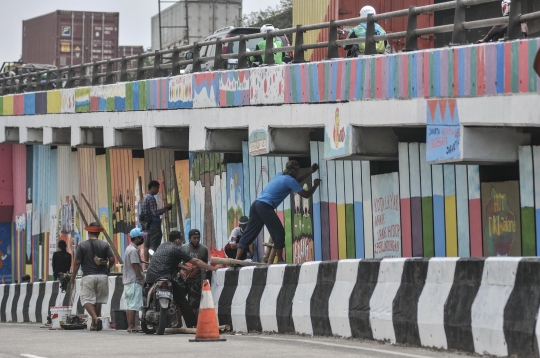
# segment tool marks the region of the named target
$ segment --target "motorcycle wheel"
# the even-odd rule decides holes
[[[146,322],[141,321],[141,328],[145,334],[153,334],[157,331],[156,330],[155,328],[150,329],[146,323]]]
[[[160,307],[159,321],[157,331],[157,335],[163,335],[165,331],[167,320],[167,313],[168,309],[166,308]]]

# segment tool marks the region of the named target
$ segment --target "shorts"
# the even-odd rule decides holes
[[[88,303],[93,305],[97,303],[106,304],[108,301],[109,288],[108,275],[90,275],[82,277],[81,284],[80,302],[83,306]]]
[[[162,239],[163,234],[160,226],[157,226],[159,227],[149,229],[145,241],[145,247],[149,248],[153,248],[155,251],[161,245]]]
[[[142,289],[142,285],[135,283],[124,285],[124,296],[126,303],[126,309],[133,311],[139,311],[143,304]]]

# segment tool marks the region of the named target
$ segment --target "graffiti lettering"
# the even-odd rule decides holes
[[[459,140],[456,140],[452,145],[448,146],[447,147],[446,153],[447,155],[452,153],[456,151],[459,147]]]
[[[374,212],[380,212],[386,210],[395,210],[399,211],[399,198],[397,194],[395,195],[388,195],[384,197],[380,197],[374,200],[373,203],[374,208]]]
[[[429,149],[431,150],[448,145],[448,138],[444,137],[438,137],[430,139],[429,144]]]
[[[385,225],[384,224],[384,214],[380,214],[375,217],[375,222],[373,223],[377,226]]]
[[[504,217],[498,216],[492,216],[488,218],[488,227],[490,236],[495,235],[500,235],[506,233],[514,233],[517,231],[516,222],[515,220],[509,219]]]
[[[440,133],[440,132],[439,128],[435,127],[436,128],[429,128],[428,126],[428,135],[439,135]]]

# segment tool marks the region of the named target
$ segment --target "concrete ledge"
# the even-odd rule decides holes
[[[17,144],[21,143],[20,142],[19,135],[20,130],[19,127],[12,127],[0,126],[0,143]]]
[[[501,356],[513,355],[523,357],[539,356],[536,329],[540,304],[540,258],[498,258],[476,259],[434,258],[430,259],[376,259],[311,262],[301,265],[277,265],[266,267],[235,269],[223,269],[213,274],[212,293],[220,324],[231,324],[235,332],[270,332],[349,337],[387,341],[394,343],[443,349],[454,349],[474,353]]]
[[[43,128],[41,127],[36,128],[26,127],[21,127],[19,130],[19,140],[21,144],[43,144]]]

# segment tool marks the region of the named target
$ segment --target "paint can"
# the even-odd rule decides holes
[[[50,307],[51,317],[52,324],[50,328],[52,330],[57,330],[62,329],[60,325],[61,322],[65,322],[68,316],[71,314],[72,308],[71,306],[52,306],[54,307]]]

